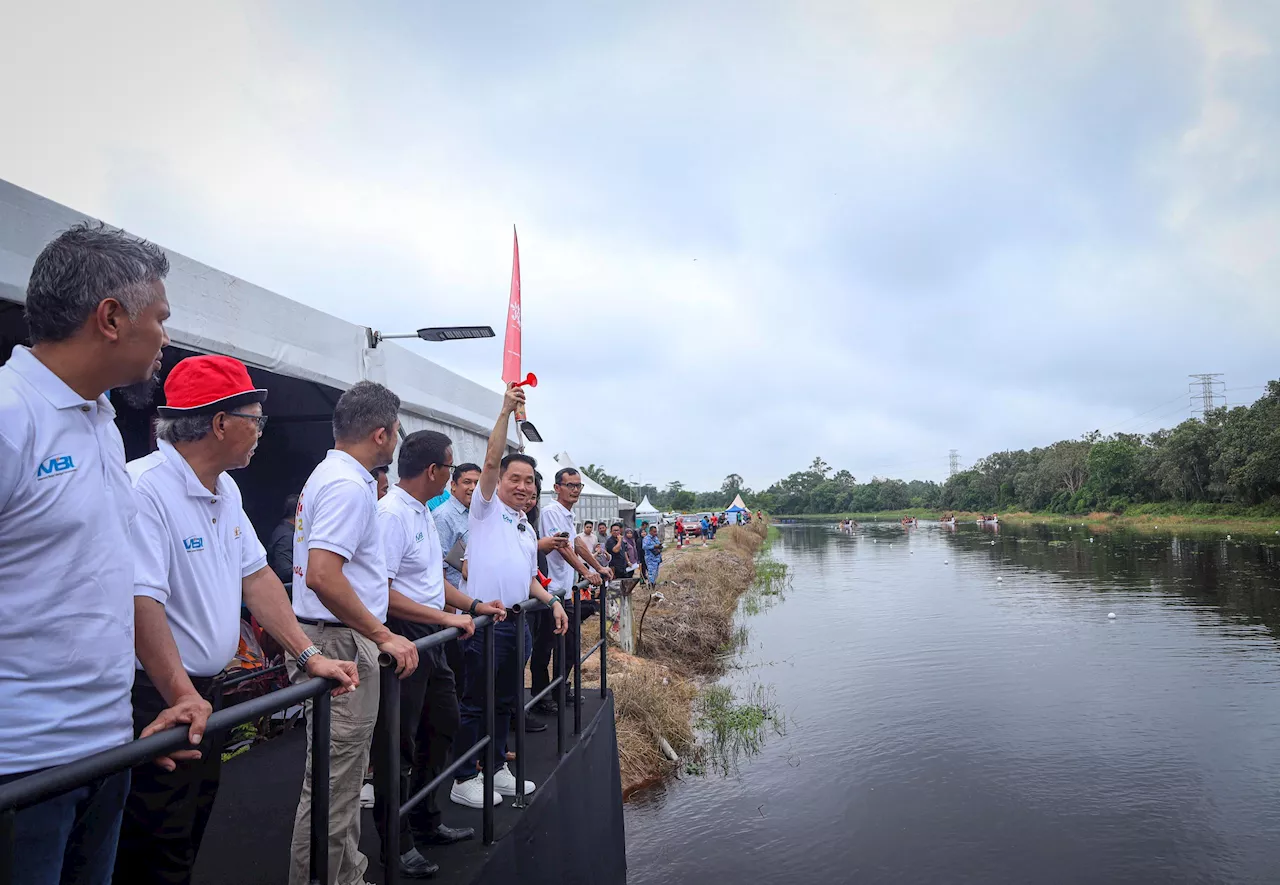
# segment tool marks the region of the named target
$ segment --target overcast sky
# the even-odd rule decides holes
[[[943,479],[952,447],[966,463],[997,449],[1037,446],[1093,429],[1149,431],[1187,417],[1187,373],[1224,372],[1231,403],[1250,402],[1280,368],[1280,3],[1077,0],[734,2],[633,4],[5,3],[0,61],[0,177],[155,240],[193,258],[353,322],[388,330],[480,321],[503,329],[513,224],[520,230],[524,291],[524,367],[541,377],[529,410],[550,445],[623,475],[711,488],[732,470],[758,489],[819,456],[856,474]],[[497,389],[502,340],[412,349]]]

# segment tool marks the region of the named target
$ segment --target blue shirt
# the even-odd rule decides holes
[[[457,498],[451,496],[432,513],[437,528],[443,556],[448,556],[458,538],[467,544],[469,511]],[[447,580],[456,587],[461,587],[462,579],[461,571],[444,562],[444,573]]]

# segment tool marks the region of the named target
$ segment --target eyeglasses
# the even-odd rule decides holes
[[[247,413],[231,412],[227,412],[226,415],[239,417],[255,421],[259,432],[263,431],[268,421],[268,416],[264,415],[255,415]]]
[[[584,483],[560,483],[561,487],[571,491],[581,491],[584,487]]]

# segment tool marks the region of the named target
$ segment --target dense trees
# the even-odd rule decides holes
[[[1280,381],[1271,381],[1264,396],[1248,407],[1223,408],[1149,435],[1117,433],[1105,436],[1095,431],[1079,439],[1063,440],[1038,449],[995,452],[942,483],[876,478],[860,484],[848,470],[835,470],[819,456],[805,470],[794,472],[758,493],[744,487],[742,476],[731,472],[716,491],[694,492],[673,481],[662,490],[652,485],[632,485],[591,464],[584,471],[610,490],[629,498],[647,494],[658,509],[681,511],[723,509],[740,493],[748,506],[777,514],[867,512],[916,508],[994,512],[1017,510],[1083,513],[1098,510],[1122,511],[1136,505],[1204,510],[1253,508],[1280,515]]]

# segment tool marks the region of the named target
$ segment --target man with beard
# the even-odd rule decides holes
[[[129,742],[134,737],[130,696],[134,675],[133,562],[126,552],[136,511],[108,390],[149,381],[159,372],[169,310],[163,279],[170,268],[165,254],[156,246],[98,224],[80,224],[56,237],[35,259],[26,293],[25,314],[32,346],[16,348],[0,372],[0,643],[0,784]],[[102,885],[110,881],[130,774],[126,771],[101,778],[14,814],[8,838],[18,847],[10,874],[15,885],[75,882]],[[160,714],[159,725],[188,724],[191,744],[199,744],[208,714],[199,698],[188,698]]]
[[[522,388],[508,384],[501,412],[489,437],[482,474],[470,507],[468,559],[468,591],[473,597],[495,599],[507,608],[533,597],[552,605],[556,633],[564,633],[568,622],[561,604],[537,582],[536,543],[528,543],[533,534],[524,512],[534,491],[536,462],[526,454],[503,455],[511,413],[525,400]],[[493,745],[495,760],[503,760],[516,696],[516,678],[521,678],[526,661],[517,659],[516,621],[509,620],[494,624],[495,698]],[[461,724],[455,746],[460,754],[476,744],[483,729],[485,684],[482,659],[484,642],[475,635],[464,643],[467,676],[461,704]],[[483,780],[467,761],[459,770],[460,775],[450,793],[454,803],[481,809],[486,803],[499,804],[501,795],[516,795],[516,779],[504,762],[493,774],[494,795],[486,797]],[[522,792],[531,793],[536,785],[527,781]],[[531,645],[526,634],[526,650]]]
[[[127,465],[139,510],[133,533],[135,649],[144,671],[136,672],[132,695],[134,727],[141,738],[158,730],[148,724],[168,706],[196,697],[211,713],[219,675],[238,650],[241,601],[306,674],[338,681],[335,696],[356,688],[356,665],[321,656],[298,624],[280,581],[266,564],[266,553],[244,511],[238,486],[225,471],[247,467],[262,431],[267,391],[254,386],[243,363],[226,356],[196,356],[178,362],[165,381],[166,406],[160,407],[156,427],[159,450]],[[185,885],[189,881],[220,782],[221,739],[203,745],[200,757],[135,767],[117,852],[114,881],[142,885]]]
[[[401,679],[411,676],[419,661],[415,644],[385,627],[388,608],[387,566],[376,516],[376,481],[371,470],[390,463],[397,443],[399,397],[380,384],[361,380],[344,393],[335,405],[333,419],[334,447],[308,478],[299,499],[299,532],[295,542],[293,610],[317,649],[330,658],[356,662],[360,687],[332,702],[330,770],[329,873],[337,883],[360,883],[369,862],[359,848],[361,823],[359,798],[379,705],[378,654],[390,655]],[[309,882],[311,795],[311,731],[315,724],[308,704],[308,757],[293,832],[289,885],[305,885]]]

